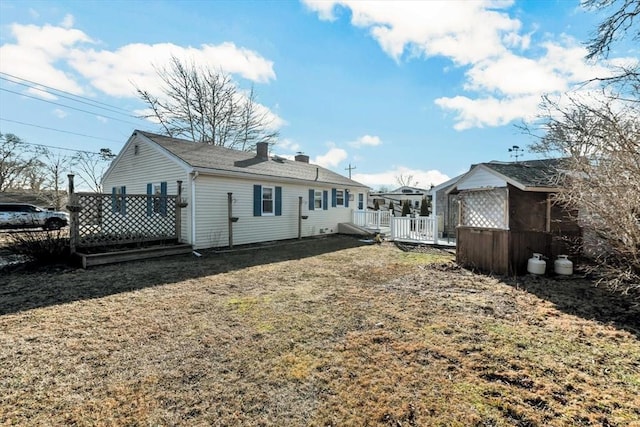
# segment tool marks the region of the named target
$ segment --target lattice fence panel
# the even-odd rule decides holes
[[[507,188],[498,188],[498,189],[478,191],[472,191],[460,193],[461,213],[461,225],[471,227],[504,229],[508,228],[506,213],[507,199]]]
[[[176,196],[134,195],[118,195],[86,193],[75,193],[76,203],[80,208],[78,215],[77,236],[77,247],[85,247],[106,246],[176,239]]]

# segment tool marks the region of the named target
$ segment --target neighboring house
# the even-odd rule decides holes
[[[183,140],[141,131],[135,131],[103,177],[103,187],[117,202],[119,194],[177,195],[177,181],[182,181],[183,197],[187,203],[181,214],[181,241],[192,244],[195,249],[227,246],[229,241],[229,217],[237,218],[233,225],[233,244],[244,244],[293,238],[337,233],[339,223],[352,222],[352,209],[365,209],[367,201],[368,187],[317,165],[309,164],[309,157],[301,154],[295,157],[295,161],[269,156],[267,143],[258,143],[257,152],[247,152]],[[149,206],[149,211],[162,214],[162,204]],[[119,215],[126,215],[126,210],[114,205]]]
[[[576,215],[553,203],[553,194],[561,190],[558,178],[562,165],[562,159],[548,159],[513,163],[493,162],[475,165],[448,190],[448,194],[458,194],[460,206],[460,216],[457,231],[457,261],[462,265],[500,274],[526,274],[527,261],[534,252],[540,253],[552,260],[559,254],[571,254],[572,243],[580,242],[581,230],[575,219]]]
[[[408,200],[413,213],[419,213],[422,199],[426,197],[430,199],[429,190],[415,187],[403,186],[388,192],[378,192],[370,194],[370,199],[369,208],[372,209],[377,199],[380,208],[384,209],[388,209],[389,203],[392,202],[394,207],[394,214],[399,216],[402,210],[402,204]]]
[[[449,180],[434,187],[430,191],[430,196],[432,199],[432,215],[438,218],[438,225],[439,237],[446,238],[455,238],[456,234],[456,228],[458,224],[458,219],[459,207],[457,194],[450,194],[449,191],[463,175],[460,175]]]

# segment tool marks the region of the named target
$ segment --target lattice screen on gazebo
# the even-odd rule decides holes
[[[508,229],[506,213],[507,193],[507,188],[497,188],[497,189],[477,191],[460,192],[461,214],[461,219],[460,224],[463,226],[485,228]]]
[[[86,247],[93,246],[104,246],[136,242],[171,239],[176,238],[176,196],[118,195],[86,193],[75,193],[76,202],[81,209],[78,214],[77,245]]]

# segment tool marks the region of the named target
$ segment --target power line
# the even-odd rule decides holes
[[[38,97],[18,92],[3,88],[0,88],[1,91],[5,91],[29,98],[44,102],[78,111],[89,114],[95,115],[99,113],[89,111],[59,103],[48,100],[43,99]],[[120,119],[110,116],[99,114],[100,116],[111,119],[117,121],[137,126],[135,123]]]
[[[46,148],[50,148],[60,150],[70,151],[78,153],[83,153],[91,155],[102,155],[102,153],[76,149],[67,148],[54,146],[43,144],[34,143],[23,141],[20,142],[24,144],[28,145]]]
[[[54,88],[31,80],[26,79],[4,72],[0,72],[0,74],[11,77],[10,78],[20,80],[58,92],[66,94],[70,96],[86,100],[96,104],[103,105],[107,107],[112,108],[123,111],[130,114],[128,111],[119,107],[115,106],[78,95],[59,89]],[[12,80],[4,78],[9,81],[13,81]],[[20,83],[15,81],[14,81],[14,83]]]
[[[0,116],[0,121],[4,121],[24,125],[44,129],[62,133],[65,133],[78,136],[112,142],[120,143],[123,141],[118,141],[89,135],[68,131],[47,127],[19,121],[4,118]]]
[[[111,108],[103,107],[99,105],[95,105],[90,102],[83,101],[79,99],[76,99],[73,97],[50,92],[37,86],[15,81],[10,79],[5,78],[0,76],[0,79],[16,84],[17,84],[49,94],[55,96],[68,99],[72,101],[88,105],[92,107],[101,109],[126,116],[135,118],[136,117],[127,112],[121,112]]]

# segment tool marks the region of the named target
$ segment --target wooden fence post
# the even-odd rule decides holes
[[[78,205],[77,196],[75,193],[74,184],[74,174],[68,174],[68,202],[67,209],[70,213],[69,231],[70,241],[70,253],[75,255],[77,247],[79,235],[79,212],[81,207]]]
[[[176,238],[179,244],[181,241],[181,211],[183,207],[182,198],[182,181],[177,179],[177,195],[175,201],[175,230]]]
[[[232,209],[232,205],[233,201],[231,192],[227,192],[228,198],[228,230],[229,244],[229,248],[233,248],[233,230]]]

